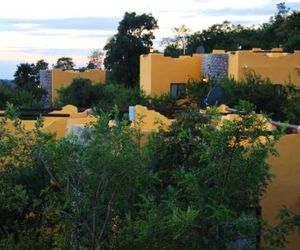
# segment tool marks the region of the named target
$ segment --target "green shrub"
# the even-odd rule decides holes
[[[114,126],[110,126],[110,116],[102,112],[99,119],[86,130],[79,140],[74,134],[56,141],[52,135],[41,133],[42,119],[37,120],[34,131],[25,131],[20,120],[15,117],[16,112],[10,104],[7,111],[8,117],[0,122],[0,249],[151,249],[230,249],[235,247],[239,238],[244,237],[252,250],[255,246],[255,236],[258,231],[264,236],[264,242],[270,241],[283,248],[289,233],[299,229],[299,216],[286,209],[278,226],[259,227],[264,223],[263,219],[246,214],[249,208],[257,207],[271,178],[267,157],[274,152],[274,144],[280,136],[279,131],[274,130],[272,135],[265,131],[265,126],[260,117],[251,110],[251,105],[244,103],[240,108],[244,119],[224,122],[217,130],[213,124],[221,118],[214,108],[207,114],[200,113],[198,109],[188,109],[178,116],[168,131],[152,132],[146,145],[140,145],[140,130],[130,127],[127,122],[116,119]],[[11,134],[5,125],[9,118],[13,123],[18,135]],[[273,139],[260,142],[259,136],[265,136]],[[249,144],[245,146],[245,140],[249,140]]]
[[[8,86],[4,84],[0,83],[0,108],[4,109],[5,108],[7,103],[9,103],[13,104],[18,107],[25,108],[40,108],[43,106],[42,101],[43,96],[46,94],[44,90],[38,88],[33,86],[27,86],[27,88],[23,89],[13,89]]]
[[[285,85],[277,84],[273,84],[269,79],[261,77],[253,72],[249,72],[240,82],[233,79],[226,79],[219,85],[224,89],[226,97],[226,105],[232,108],[238,104],[240,100],[247,101],[254,104],[256,113],[262,112],[268,114],[272,119],[280,121],[287,121],[296,124],[300,124],[300,89],[291,83]],[[199,107],[204,107],[203,102],[209,91],[216,83],[194,82],[190,82],[186,88],[186,97],[189,102],[197,103]]]
[[[67,104],[72,104],[78,107],[91,107],[93,89],[92,82],[91,80],[83,78],[74,78],[72,82],[68,87],[64,87],[59,90],[59,101],[62,105]]]
[[[254,73],[249,73],[243,80],[237,81],[230,79],[225,80],[222,86],[225,90],[226,95],[227,105],[233,107],[241,100],[247,101],[255,105],[256,112],[263,112],[269,114],[271,118],[275,120],[288,121],[292,123],[300,124],[300,118],[299,114],[300,106],[300,89],[290,83],[286,85],[274,84],[268,79],[260,77]]]
[[[148,96],[137,88],[129,88],[122,85],[109,83],[107,84],[100,84],[102,83],[92,85],[90,80],[86,79],[74,79],[70,86],[63,88],[59,89],[59,96],[57,105],[61,106],[69,104],[72,104],[78,107],[94,107],[98,112],[102,111],[111,112],[115,106],[122,110],[127,110],[129,106],[133,106],[138,104],[146,106],[157,109],[168,109],[174,107],[176,104],[176,99],[172,98],[169,94],[165,94],[158,96]]]

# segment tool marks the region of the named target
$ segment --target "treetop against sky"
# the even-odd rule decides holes
[[[178,0],[148,1],[129,0],[125,1],[119,0],[104,2],[100,2],[96,0],[88,0],[83,3],[76,0],[71,2],[55,0],[44,2],[33,0],[24,1],[13,0],[3,2],[0,11],[0,78],[12,78],[16,65],[22,62],[34,62],[42,58],[51,64],[55,62],[60,56],[69,56],[74,58],[74,62],[79,66],[84,65],[91,50],[103,48],[109,38],[116,32],[117,27],[125,12],[150,13],[158,20],[159,29],[155,31],[156,39],[154,43],[155,48],[159,46],[159,42],[162,38],[172,34],[171,28],[184,24],[194,32],[216,23],[221,23],[225,20],[238,24],[251,25],[260,24],[267,21],[276,11],[276,5],[281,1],[267,0],[256,0],[250,1],[230,0],[226,1],[216,0],[190,0],[182,1]],[[292,9],[300,9],[300,4],[298,0],[287,0],[285,4]]]

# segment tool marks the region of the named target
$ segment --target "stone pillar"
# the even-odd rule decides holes
[[[202,57],[202,73],[203,77],[207,77],[210,80],[217,81],[221,81],[225,79],[227,77],[228,73],[228,55],[224,53],[220,54],[207,54]]]
[[[52,106],[52,71],[50,70],[40,70],[40,83],[41,87],[47,91],[47,95],[43,98],[43,102],[44,106],[48,108]]]

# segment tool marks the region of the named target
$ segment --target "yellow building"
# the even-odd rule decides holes
[[[170,92],[174,95],[178,94],[179,96],[182,89],[182,85],[186,83],[190,80],[200,80],[202,76],[201,75],[201,59],[202,55],[198,54],[194,54],[193,56],[181,56],[178,58],[173,58],[165,56],[162,54],[152,53],[154,54],[140,55],[140,87],[146,94],[157,95]]]
[[[48,93],[48,97],[46,101],[46,106],[51,106],[52,103],[57,99],[58,95],[57,91],[62,87],[67,87],[71,83],[73,79],[78,78],[86,78],[90,80],[95,83],[105,83],[106,79],[106,71],[99,69],[91,70],[87,70],[83,72],[71,70],[54,69],[52,70],[44,70],[40,71],[40,83],[42,88],[46,89]]]
[[[282,137],[276,146],[279,156],[271,156],[269,160],[271,166],[271,173],[275,176],[269,185],[266,193],[261,203],[262,211],[262,217],[274,225],[278,221],[276,217],[280,208],[284,206],[291,208],[293,212],[300,213],[300,157],[299,152],[300,138],[300,134],[290,134]],[[289,242],[286,249],[289,250],[300,250],[300,233],[294,233],[287,238]]]
[[[225,53],[225,50],[215,50],[209,54],[195,54],[191,56],[182,56],[178,58],[167,57],[161,54],[155,54],[141,55],[140,60],[140,88],[150,95],[157,95],[170,92],[172,96],[179,96],[184,90],[184,85],[190,80],[199,80],[203,78],[213,79],[218,81],[227,77],[231,77],[237,80],[241,80],[245,75],[246,72],[252,71],[265,78],[269,78],[274,84],[284,84],[291,82],[300,88],[300,50],[293,53],[286,53],[279,49],[274,48],[270,51],[264,51],[260,49],[246,50]]]
[[[300,51],[296,51],[293,53],[288,53],[282,52],[282,49],[273,49],[270,51],[264,51],[260,49],[253,49],[250,51],[243,51],[229,52],[228,77],[232,77],[237,80],[241,80],[247,72],[252,71],[259,75],[263,77],[268,78],[275,84],[284,84],[290,82],[300,87]]]
[[[66,136],[72,129],[76,125],[84,125],[88,124],[97,120],[96,118],[90,115],[88,110],[80,113],[76,107],[72,105],[68,105],[59,110],[55,110],[49,113],[52,116],[45,116],[43,126],[41,129],[42,132],[49,132],[54,134],[56,139],[60,139]],[[35,129],[35,120],[22,120],[22,125],[25,129],[29,131]],[[6,128],[13,132],[15,131],[14,125],[12,121],[7,121]],[[4,110],[0,111],[0,115],[4,115]]]

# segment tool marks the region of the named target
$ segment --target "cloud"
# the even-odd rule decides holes
[[[211,9],[199,10],[198,13],[212,16],[227,15],[233,15],[237,16],[250,15],[258,16],[263,15],[272,15],[273,12],[271,8],[271,11],[270,8],[258,8],[242,9],[224,8],[222,9]]]
[[[81,56],[85,56],[89,55],[92,50],[91,49],[75,48],[43,48],[25,47],[8,47],[8,52],[13,52],[13,53],[17,52],[20,53],[35,54],[39,54],[47,56],[75,56],[79,55]]]
[[[42,57],[50,63],[54,63],[59,56],[72,56],[77,64],[84,65],[87,57],[94,48],[102,49],[108,38],[115,34],[119,23],[123,16],[125,11],[129,12],[134,11],[138,14],[145,13],[151,13],[158,20],[159,30],[154,31],[157,39],[154,42],[156,49],[159,45],[159,39],[172,35],[171,28],[185,24],[195,32],[216,23],[221,23],[226,20],[236,24],[255,25],[267,22],[276,11],[276,5],[282,0],[253,0],[249,1],[233,0],[165,0],[161,1],[117,0],[102,2],[98,0],[87,0],[83,2],[78,0],[68,1],[55,0],[47,1],[26,0],[28,1],[11,0],[2,2],[0,10],[0,60],[24,62],[34,62]],[[300,9],[300,0],[285,0],[286,6],[292,9]],[[0,77],[6,69],[11,72],[7,63],[0,62]]]
[[[6,30],[15,31],[21,31],[41,29],[70,30],[114,30],[117,28],[118,24],[122,17],[81,17],[77,18],[71,18],[49,19],[26,19],[0,18],[0,31],[8,31]]]

